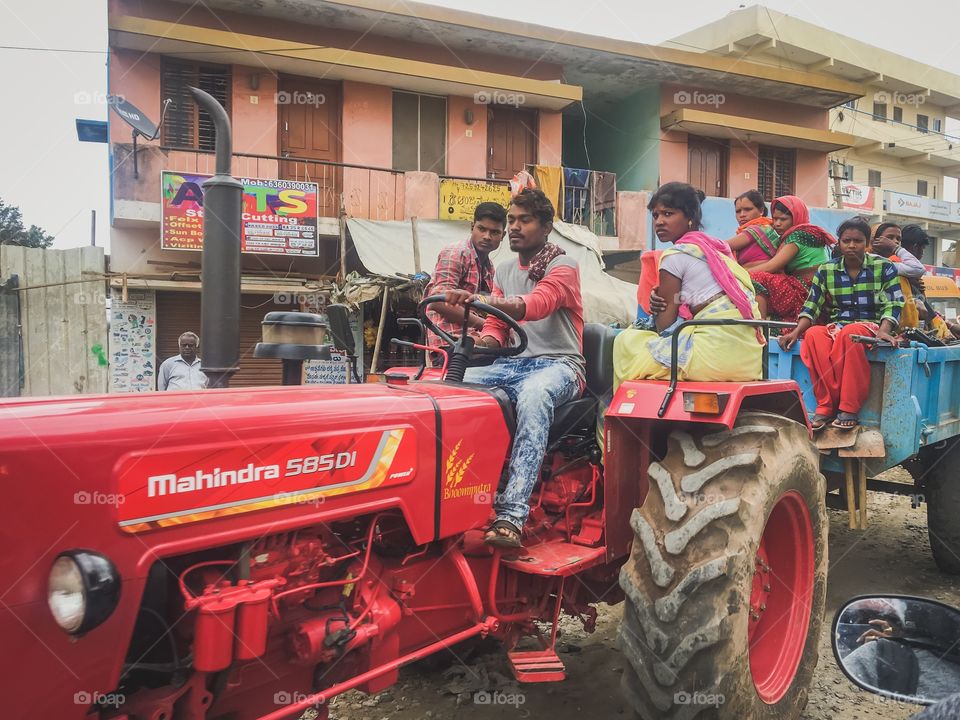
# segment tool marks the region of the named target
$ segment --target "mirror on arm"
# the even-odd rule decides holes
[[[908,596],[887,595],[854,598],[841,607],[834,619],[832,641],[835,657],[846,675],[857,685],[872,692],[904,701],[925,704],[935,703],[960,690],[960,611],[942,603]]]

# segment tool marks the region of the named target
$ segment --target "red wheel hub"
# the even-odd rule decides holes
[[[814,579],[814,547],[812,526],[807,505],[799,493],[791,491],[780,498],[770,515],[763,532],[756,557],[750,602],[748,636],[751,672],[758,695],[765,703],[774,704],[783,698],[795,677],[804,649],[812,610]]]

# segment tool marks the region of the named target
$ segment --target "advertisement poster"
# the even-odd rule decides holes
[[[439,188],[439,219],[472,221],[474,211],[477,205],[483,202],[498,202],[506,208],[510,201],[510,190],[508,185],[464,180],[445,179],[440,181]]]
[[[126,303],[122,301],[122,293],[115,288],[112,293],[110,313],[110,392],[148,392],[156,389],[156,322],[155,293],[151,290],[129,290]]]
[[[850,182],[844,182],[842,186],[843,198],[843,206],[849,208],[867,210],[873,212],[875,199],[875,188],[870,186],[862,185]]]
[[[239,178],[244,187],[241,234],[241,248],[244,253],[296,256],[318,256],[317,226],[318,222],[318,185],[314,183],[272,179]],[[202,183],[211,176],[164,171],[161,178],[162,200],[162,226],[161,245],[162,249],[202,250],[203,238],[203,196]]]

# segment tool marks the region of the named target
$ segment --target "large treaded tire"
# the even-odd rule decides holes
[[[924,457],[923,487],[926,496],[928,533],[934,559],[941,572],[960,576],[960,490],[960,438],[955,437],[946,441],[942,448],[935,446],[929,448]]]
[[[828,520],[825,505],[825,481],[818,469],[818,457],[804,426],[771,413],[742,413],[733,430],[697,429],[672,431],[664,460],[650,464],[649,496],[630,518],[636,536],[629,561],[621,569],[620,582],[626,595],[619,639],[620,648],[629,662],[623,677],[623,691],[640,718],[712,718],[720,720],[795,720],[804,709],[817,660],[826,594]],[[765,700],[758,692],[751,667],[750,630],[752,593],[756,599],[756,557],[772,511],[789,503],[807,524],[806,599],[792,608],[801,621],[794,633],[795,665],[788,663],[781,691]]]

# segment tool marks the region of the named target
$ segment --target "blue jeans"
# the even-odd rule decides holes
[[[580,383],[576,372],[570,364],[553,358],[516,357],[512,358],[498,358],[491,366],[467,369],[465,382],[501,387],[515,404],[517,413],[516,431],[510,460],[508,482],[504,491],[496,495],[494,507],[498,519],[509,521],[518,528],[522,528],[529,512],[529,499],[540,473],[555,409],[560,405],[580,396]]]

